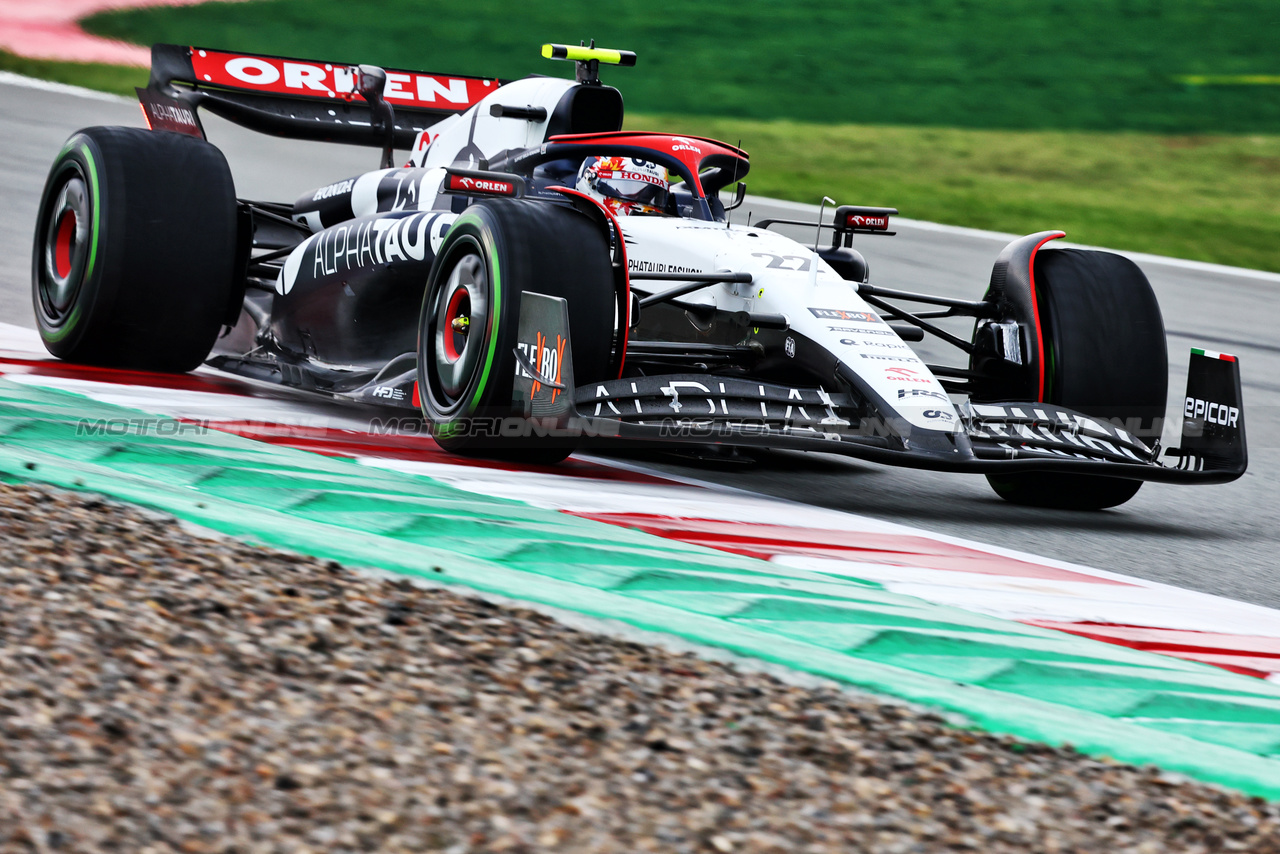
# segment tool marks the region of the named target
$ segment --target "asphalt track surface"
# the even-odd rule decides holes
[[[1280,338],[1275,333],[1280,315],[1280,278],[1235,273],[1146,258],[1139,260],[1158,293],[1169,335],[1171,401],[1181,402],[1189,347],[1198,345],[1239,355],[1242,363],[1251,470],[1233,485],[1202,487],[1147,485],[1126,506],[1097,514],[1017,508],[996,498],[981,477],[886,468],[830,455],[783,452],[762,454],[752,466],[727,468],[692,465],[662,454],[639,461],[665,472],[805,503],[862,514],[1280,608],[1280,511],[1275,476],[1280,458]],[[121,99],[95,98],[0,83],[0,320],[33,327],[29,290],[31,242],[39,196],[49,164],[68,135],[80,127],[99,124],[142,125],[138,105]],[[858,246],[870,260],[873,281],[885,286],[967,298],[980,297],[1004,239],[995,235],[898,223],[896,237],[865,237]],[[208,117],[208,136],[228,154],[240,197],[289,202],[304,191],[376,167],[376,149],[295,142],[257,135]],[[756,199],[739,211],[737,216],[802,218],[795,206]],[[947,348],[919,345],[928,360],[945,357]],[[893,199],[841,199],[847,203],[892,204]],[[1165,444],[1176,438],[1177,419],[1166,429]]]

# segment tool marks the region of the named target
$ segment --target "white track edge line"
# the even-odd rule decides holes
[[[88,99],[120,103],[127,103],[131,100],[124,96],[73,85],[40,79],[7,71],[0,71],[0,84],[4,84],[76,96]]]
[[[1116,253],[1139,262],[1158,264],[1212,274],[1235,276],[1280,284],[1280,274],[1264,271],[1139,252],[1100,247],[1063,241],[1052,245],[1068,248],[1097,249]],[[1006,243],[1022,235],[938,223],[895,216],[892,223],[908,228],[1002,242]],[[747,195],[746,200],[753,203],[771,205],[810,215],[816,216],[820,209],[818,205]]]

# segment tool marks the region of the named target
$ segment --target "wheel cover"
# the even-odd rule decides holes
[[[463,398],[482,360],[488,323],[488,273],[482,258],[474,251],[465,251],[453,266],[445,283],[439,290],[434,301],[431,327],[434,374],[438,382],[436,390],[446,406],[452,406]]]
[[[91,214],[88,190],[83,178],[77,171],[68,178],[59,190],[45,220],[44,236],[38,280],[38,292],[41,305],[50,324],[59,326],[70,313],[83,282],[91,235]]]

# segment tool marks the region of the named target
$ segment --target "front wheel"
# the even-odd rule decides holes
[[[518,336],[522,293],[533,292],[567,300],[573,373],[578,384],[606,379],[617,320],[611,259],[607,237],[595,222],[576,210],[550,203],[525,200],[491,200],[471,206],[450,228],[431,269],[419,323],[418,366],[420,405],[438,443],[449,452],[543,463],[559,461],[574,450],[572,440],[540,434],[524,416],[513,390],[518,364],[515,354],[522,343]]]
[[[1120,426],[1151,444],[1159,435],[1166,405],[1168,373],[1165,331],[1157,299],[1144,273],[1131,261],[1115,254],[1091,250],[1046,249],[1030,256],[1030,282],[1019,283],[1011,275],[1002,283],[1005,288],[1031,287],[1035,299],[1004,301],[1027,337],[1038,336],[1038,343],[1024,348],[1031,357],[1022,383],[1008,390],[996,388],[990,399],[1020,400],[1033,399],[1056,404]],[[987,476],[996,494],[1015,504],[1064,509],[1095,510],[1118,506],[1134,497],[1142,481],[1095,475],[1032,472]]]

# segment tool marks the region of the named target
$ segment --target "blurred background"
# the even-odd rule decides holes
[[[898,207],[907,217],[1022,234],[1058,226],[1077,242],[1280,272],[1280,5],[1271,0],[922,0],[895,3],[741,0],[528,3],[517,0],[386,0],[354,4],[345,0],[256,0],[99,11],[92,0],[68,0],[88,33],[144,46],[159,41],[399,68],[513,78],[531,74],[570,75],[573,66],[542,60],[539,44],[585,40],[638,52],[637,67],[605,69],[604,81],[623,90],[630,128],[670,130],[740,141],[752,156],[750,193],[816,203],[824,193],[845,202]],[[147,77],[142,68],[27,59],[5,52],[0,68],[128,94]]]

